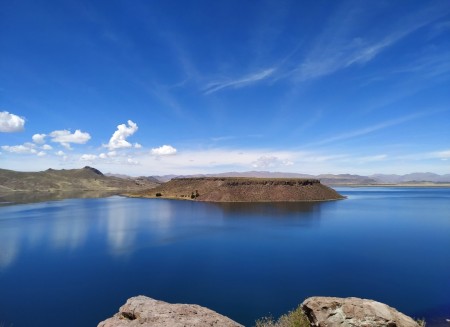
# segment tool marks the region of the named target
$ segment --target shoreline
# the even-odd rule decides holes
[[[312,203],[319,202],[338,201],[347,199],[349,197],[343,196],[340,198],[323,199],[317,200],[292,200],[272,201],[274,200],[252,201],[211,201],[192,199],[187,197],[165,196],[152,196],[140,195],[120,194],[117,195],[122,196],[128,198],[154,199],[174,200],[181,201],[187,201],[203,203]]]
[[[222,203],[232,203],[237,202],[248,203],[297,202],[327,201],[345,198],[333,189],[320,183],[318,179],[276,178],[250,178],[218,177],[201,177],[199,178],[175,178],[151,190],[143,192],[125,192],[125,194],[134,197],[157,198],[188,200],[201,202]]]
[[[413,184],[407,183],[403,183],[405,184],[371,184],[367,185],[363,184],[337,184],[339,185],[328,184],[327,186],[334,188],[337,187],[352,187],[357,188],[368,187],[379,188],[383,187],[392,188],[398,187],[407,188],[450,188],[450,183],[434,184],[436,183],[425,184],[421,183]]]

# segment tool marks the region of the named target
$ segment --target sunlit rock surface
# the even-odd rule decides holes
[[[302,304],[302,308],[312,326],[323,327],[353,327],[357,326],[366,327],[419,327],[419,324],[411,318],[399,312],[395,309],[385,304],[371,300],[356,298],[316,297],[312,297],[305,300]]]
[[[243,326],[226,317],[204,307],[198,305],[186,304],[172,304],[161,301],[155,300],[151,298],[143,296],[136,296],[127,300],[126,304],[119,309],[119,312],[112,317],[100,323],[97,327],[126,327],[137,326],[144,327],[148,326],[157,327],[207,327],[215,326],[232,327],[241,327]]]

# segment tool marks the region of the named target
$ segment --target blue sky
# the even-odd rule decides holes
[[[450,174],[450,1],[232,1],[54,1],[24,0],[0,2],[0,168],[30,171],[93,166],[103,171],[136,175],[208,173],[231,171],[265,170],[316,174],[325,173],[407,173],[421,171]]]

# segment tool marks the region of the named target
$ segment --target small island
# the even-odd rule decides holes
[[[343,199],[344,197],[334,190],[320,183],[319,179],[283,178],[256,178],[234,177],[200,177],[196,178],[175,178],[153,189],[129,195],[133,197],[158,198],[173,199],[179,199],[212,202],[289,202],[312,201],[322,201]]]

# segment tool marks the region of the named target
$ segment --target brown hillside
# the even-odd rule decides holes
[[[99,170],[87,166],[81,169],[56,170],[52,169],[38,172],[19,172],[10,170],[0,169],[0,192],[27,192],[31,191],[36,192],[79,191],[134,191],[138,190],[149,189],[159,185],[144,178],[133,178],[127,179],[105,176]]]
[[[302,179],[294,178],[290,179],[278,178],[246,178],[212,177],[205,177],[201,178],[176,178],[154,189],[142,193],[137,196],[151,197],[156,197],[180,199],[192,199],[193,194],[196,201],[221,202],[280,202],[303,201],[317,201],[343,199],[341,195],[332,189],[320,183],[320,181],[315,179]]]

